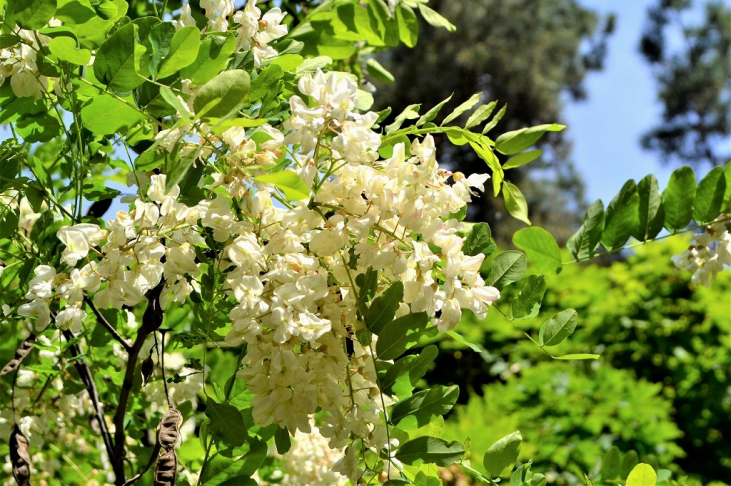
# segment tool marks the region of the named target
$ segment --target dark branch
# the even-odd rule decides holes
[[[106,319],[96,307],[93,302],[91,298],[84,294],[84,301],[91,309],[97,318],[98,323],[105,327],[115,340],[119,342],[128,353],[131,351],[132,347],[116,330]]]
[[[72,357],[74,357],[74,365],[89,395],[93,405],[95,413],[95,417],[99,425],[105,448],[111,462],[115,463],[114,444],[106,423],[103,408],[103,404],[100,402],[97,388],[88,365],[83,358],[78,358],[82,353],[78,345],[74,343],[69,346]],[[66,340],[71,344],[74,337],[73,332],[64,329],[63,334]]]
[[[113,420],[115,425],[115,443],[113,467],[115,475],[115,485],[120,486],[125,485],[124,459],[125,453],[125,433],[124,420],[128,403],[134,380],[137,363],[140,351],[149,335],[157,330],[162,323],[163,313],[160,307],[159,297],[164,287],[164,279],[153,289],[148,292],[148,304],[144,314],[142,324],[138,330],[135,341],[128,351],[128,359],[118,404]]]

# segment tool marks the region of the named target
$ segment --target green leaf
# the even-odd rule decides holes
[[[457,342],[463,346],[470,349],[476,353],[482,353],[486,351],[480,346],[474,343],[468,341],[460,334],[453,330],[451,330],[446,333],[448,335]]]
[[[17,231],[19,222],[19,214],[8,206],[4,206],[0,205],[0,239],[5,239],[9,238]]]
[[[441,125],[444,126],[461,115],[463,113],[469,110],[479,102],[481,98],[482,92],[473,94],[468,100],[461,104],[449,115],[445,118]]]
[[[597,200],[589,206],[580,229],[568,239],[567,246],[572,256],[577,260],[589,258],[594,255],[595,250],[600,241],[604,227],[604,208],[601,200]]]
[[[544,275],[529,275],[524,286],[511,303],[511,314],[514,319],[528,319],[536,316],[539,312],[544,294],[546,290],[546,280]]]
[[[657,181],[654,175],[648,175],[640,181],[637,187],[637,191],[639,198],[639,219],[638,232],[632,236],[641,241],[645,241],[655,238],[662,229],[664,220],[664,210],[662,204],[661,195]]]
[[[578,313],[573,309],[566,309],[556,314],[542,325],[539,332],[539,341],[541,346],[554,346],[561,343],[573,333],[576,327],[578,319]]]
[[[378,297],[374,299],[369,308],[365,317],[365,323],[367,328],[374,334],[379,335],[384,326],[393,321],[395,314],[403,300],[403,294],[404,290],[402,281],[395,282],[385,291]]]
[[[94,133],[105,135],[111,135],[135,126],[144,121],[145,117],[126,102],[119,100],[108,93],[92,97],[82,108],[80,112],[84,127]]]
[[[376,292],[378,283],[378,274],[372,267],[368,267],[368,269],[363,273],[356,276],[355,281],[359,289],[359,298],[369,302],[374,296]]]
[[[626,479],[634,468],[639,462],[638,452],[631,450],[623,454],[620,466],[620,479]]]
[[[291,440],[289,432],[287,427],[278,426],[276,430],[274,435],[276,448],[278,454],[286,454],[290,450],[291,446]]]
[[[470,256],[474,256],[482,253],[488,255],[495,251],[497,247],[491,236],[491,229],[487,223],[477,223],[473,225],[469,234],[465,239],[462,248],[463,254]]]
[[[422,350],[420,354],[406,356],[399,359],[390,367],[379,381],[380,386],[384,393],[393,394],[400,397],[409,395],[418,382],[426,373],[430,365],[436,358],[438,354],[438,348],[433,345],[429,345]]]
[[[235,69],[222,72],[199,88],[193,104],[195,113],[200,116],[215,117],[221,118],[232,112],[237,112],[244,104],[249,93],[250,85],[249,75],[245,70]]]
[[[11,34],[0,34],[0,49],[5,49],[16,45],[22,40],[18,36]]]
[[[486,124],[481,133],[485,134],[494,128],[497,124],[503,117],[507,109],[507,105],[503,105],[503,106],[493,118],[490,122]]]
[[[513,184],[508,182],[504,182],[503,187],[502,194],[505,201],[505,205],[507,210],[513,217],[530,225],[531,223],[528,217],[528,209],[526,200],[519,188]]]
[[[551,273],[559,273],[561,269],[561,255],[559,247],[552,235],[547,231],[542,228],[536,227],[524,228],[515,233],[512,240],[514,245],[525,252],[528,258],[536,267],[540,272]]]
[[[682,166],[674,171],[671,175],[668,185],[662,195],[662,202],[665,213],[665,227],[673,233],[685,228],[691,222],[693,203],[696,191],[696,179],[693,170],[688,166]]]
[[[101,18],[105,20],[113,19],[119,12],[119,10],[115,4],[111,1],[105,0],[98,4],[93,5],[94,9]]]
[[[425,312],[408,314],[392,321],[383,328],[376,344],[376,352],[378,359],[385,361],[395,359],[402,355],[406,350],[412,347],[417,343],[419,339],[427,330],[429,319]]]
[[[547,132],[557,132],[563,130],[566,126],[557,124],[546,124],[517,130],[505,133],[499,136],[495,142],[495,146],[496,150],[505,155],[513,155],[522,152],[533,145]]]
[[[515,469],[510,479],[510,486],[520,486],[528,481],[534,475],[530,472],[531,464],[532,463],[528,462]]]
[[[186,155],[174,156],[173,160],[168,166],[166,171],[167,175],[166,182],[166,190],[170,190],[176,184],[181,187],[181,191],[185,194],[183,181],[187,180],[190,174],[194,174],[195,151]],[[202,164],[198,164],[198,179],[202,172]],[[197,184],[197,180],[189,185],[193,187]]]
[[[490,148],[484,144],[470,141],[470,145],[478,156],[484,160],[492,171],[493,192],[496,197],[499,193],[504,177],[504,173],[498,159]],[[511,184],[511,188],[508,190],[517,190],[520,195],[519,196],[524,203],[525,201],[517,188]],[[506,190],[503,187],[503,193],[504,199]],[[513,198],[513,203],[520,203]],[[467,134],[471,134],[471,132],[466,132]]]
[[[229,56],[235,51],[236,41],[233,35],[225,36],[212,36],[201,43],[195,61],[180,71],[180,77],[183,79],[191,79],[194,85],[201,85],[211,80],[227,66]]]
[[[18,134],[22,137],[24,141],[29,143],[42,142],[47,142],[59,135],[61,132],[61,124],[58,119],[51,115],[46,113],[38,113],[40,114],[23,116],[17,123],[15,127]]]
[[[429,424],[433,416],[442,416],[449,412],[453,407],[459,396],[459,387],[456,385],[448,387],[444,386],[436,386],[429,389],[418,392],[409,397],[402,400],[393,405],[390,417],[391,423],[395,425],[399,424],[400,428],[407,430],[412,430],[423,426]]]
[[[723,167],[715,167],[699,182],[693,205],[693,218],[698,224],[708,223],[718,218],[722,208],[726,189],[726,181]]]
[[[233,457],[227,457],[219,453],[214,454],[207,463],[205,470],[201,479],[201,483],[209,486],[255,486],[259,483],[250,478],[262,464],[266,458],[267,446],[265,442],[261,441],[256,441],[251,447],[248,453],[241,458]]]
[[[422,16],[426,22],[435,27],[441,28],[445,28],[448,32],[456,32],[456,27],[452,24],[445,18],[437,12],[432,9],[421,3],[418,3],[418,7]]]
[[[418,38],[419,28],[418,19],[411,8],[402,3],[400,3],[396,6],[395,13],[398,25],[399,38],[407,47],[412,48],[415,46]]]
[[[420,104],[413,104],[408,106],[397,116],[392,124],[386,127],[386,134],[392,133],[398,130],[407,119],[415,119],[420,117],[418,112],[421,106]]]
[[[97,201],[105,199],[111,199],[121,195],[120,191],[109,187],[105,184],[99,181],[91,183],[85,183],[82,188],[83,190],[83,196],[88,200],[93,201]]]
[[[723,212],[731,212],[731,161],[725,165],[724,169],[724,173],[726,181],[726,189],[724,193],[724,203],[722,209]]]
[[[180,98],[177,97],[169,87],[165,86],[160,86],[159,91],[160,95],[166,102],[172,106],[186,123],[190,123],[191,119],[189,114],[188,107],[184,105]]]
[[[655,486],[657,481],[657,475],[654,470],[649,464],[641,463],[635,466],[629,475],[626,482],[626,486]]]
[[[95,77],[102,83],[119,92],[128,92],[139,86],[145,82],[145,78],[139,74],[141,69],[140,62],[145,49],[141,44],[137,44],[135,39],[138,28],[137,24],[129,23],[118,29],[112,36],[107,39],[97,51],[93,67]]]
[[[247,429],[240,411],[233,406],[227,403],[217,403],[210,397],[206,404],[205,415],[211,419],[209,429],[211,432],[216,433],[220,436],[224,444],[231,446],[240,446],[245,443],[248,436]]]
[[[405,464],[412,465],[416,465],[422,463],[433,464],[444,467],[448,466],[459,460],[465,452],[464,446],[457,441],[449,442],[439,438],[426,436],[422,436],[407,442],[401,445],[396,453],[396,458]]]
[[[285,75],[283,70],[279,65],[273,64],[262,70],[257,78],[252,81],[251,90],[249,94],[249,100],[253,103],[257,103],[267,95],[270,91],[275,91],[280,79]]]
[[[523,253],[514,250],[510,250],[502,253],[496,256],[491,269],[486,279],[486,285],[493,286],[501,289],[513,282],[519,280],[524,274],[527,268],[527,261]]]
[[[604,229],[601,240],[602,245],[609,251],[615,250],[622,247],[633,233],[637,233],[637,229],[639,225],[639,198],[634,180],[629,180],[624,185],[617,196],[609,204],[606,212]]]
[[[368,74],[376,80],[384,84],[393,83],[395,80],[394,76],[374,58],[369,58],[366,62],[368,69]]]
[[[109,38],[109,32],[116,22],[126,14],[129,6],[126,0],[112,0],[111,4],[116,8],[116,12],[110,18],[104,18],[91,6],[89,1],[69,0],[60,0],[57,11],[54,16],[63,22],[64,28],[68,28],[73,31],[80,43],[81,47],[92,50],[97,49]],[[107,5],[104,9],[106,17],[111,13],[111,9]],[[101,2],[96,8],[101,8]]]
[[[509,159],[503,166],[504,170],[515,168],[525,165],[533,161],[542,155],[543,151],[538,149],[530,151],[521,153]]]
[[[277,188],[281,190],[290,201],[295,201],[310,198],[310,190],[298,174],[292,171],[286,170],[284,171],[261,175],[254,177],[256,181],[274,184]]]
[[[428,111],[427,113],[420,117],[416,124],[417,127],[422,125],[433,120],[438,114],[445,104],[450,101],[453,95],[450,95],[449,97],[439,103]]]
[[[13,19],[21,28],[29,30],[35,30],[45,26],[54,15],[57,8],[57,0],[8,0],[7,11],[8,19]]]
[[[183,68],[192,64],[196,59],[200,45],[200,32],[196,26],[185,26],[177,31],[174,35],[171,42],[169,51],[160,64],[156,78],[163,79],[174,74]]]
[[[466,130],[472,127],[478,125],[487,119],[492,113],[496,105],[496,101],[493,101],[485,105],[478,107],[472,115],[468,119],[464,127]]]
[[[91,52],[86,49],[77,49],[77,43],[72,37],[60,36],[52,39],[48,46],[49,50],[57,57],[61,60],[66,61],[72,64],[82,66],[88,64],[91,58]]]
[[[562,360],[586,360],[590,359],[594,360],[599,358],[601,356],[598,354],[567,354],[569,355],[555,356],[554,355],[553,359]]]
[[[483,465],[489,478],[498,477],[505,468],[514,464],[517,460],[519,453],[522,437],[519,431],[514,432],[501,438],[490,447],[485,454],[483,460]]]

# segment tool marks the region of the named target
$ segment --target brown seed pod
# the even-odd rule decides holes
[[[175,484],[177,473],[177,457],[174,450],[169,450],[160,455],[157,461],[154,477],[154,486],[171,486]]]
[[[179,429],[183,419],[181,412],[174,408],[170,408],[166,414],[164,415],[159,424],[158,440],[162,448],[167,451],[173,450],[179,438]]]
[[[147,359],[143,360],[141,367],[142,383],[142,387],[146,386],[150,379],[154,370],[154,365],[152,357],[152,348],[150,354]]]
[[[34,346],[35,337],[32,333],[28,338],[21,343],[17,349],[14,356],[0,372],[0,376],[8,374],[16,370],[20,365],[25,358],[30,352]]]
[[[16,423],[9,439],[10,456],[11,460],[13,477],[14,477],[19,486],[30,486],[30,468],[31,462],[28,447],[28,439],[22,433]]]

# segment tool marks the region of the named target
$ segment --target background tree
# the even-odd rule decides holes
[[[436,29],[420,21],[421,37],[430,41],[421,43],[412,49],[403,45],[382,54],[381,61],[394,75],[396,83],[378,86],[380,107],[391,106],[396,114],[412,103],[422,103],[427,109],[454,93],[452,102],[455,106],[477,92],[484,92],[483,97],[507,105],[507,110],[497,129],[505,131],[537,124],[560,121],[564,99],[581,100],[587,96],[582,83],[588,71],[601,69],[606,52],[606,39],[613,29],[613,18],[600,19],[595,12],[582,6],[576,0],[553,0],[538,2],[526,0],[479,0],[438,1],[428,4],[459,27],[455,34]],[[542,146],[544,153],[540,164],[531,164],[537,168],[529,177],[526,172],[512,171],[511,182],[519,184],[526,195],[532,220],[544,226],[562,242],[580,222],[576,218],[584,203],[583,184],[570,161],[571,143],[564,134],[553,134]],[[467,174],[484,171],[484,163],[462,147],[444,146],[441,162]],[[470,219],[493,223],[506,217],[505,209],[493,198],[484,197],[471,206]],[[501,221],[502,235],[510,233],[523,223]]]
[[[658,85],[658,97],[663,107],[662,122],[643,136],[642,143],[645,148],[659,152],[666,162],[678,162],[699,165],[705,164],[720,165],[726,162],[731,154],[728,145],[731,129],[731,8],[719,1],[697,2],[686,0],[660,0],[648,10],[648,20],[640,45],[642,53],[653,69]]]

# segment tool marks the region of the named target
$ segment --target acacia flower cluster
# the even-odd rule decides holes
[[[729,215],[721,214],[718,218],[724,221],[712,224],[704,228],[702,232],[694,235],[688,248],[680,254],[673,256],[672,260],[676,267],[692,273],[691,282],[707,286],[715,279],[717,274],[724,269],[724,265],[731,265],[731,235],[728,230],[726,221]]]
[[[56,78],[50,78],[40,73],[37,61],[38,51],[50,43],[52,38],[34,31],[17,28],[13,33],[20,39],[18,44],[0,50],[0,85],[8,78],[14,95],[20,98],[27,97],[40,98],[49,89],[49,79],[55,82]],[[58,26],[61,22],[52,18],[48,26]]]
[[[257,141],[243,129],[234,127],[220,135],[220,149],[230,153],[212,162],[216,171],[206,184],[210,197],[191,207],[179,202],[180,188],[174,184],[167,188],[166,175],[137,174],[141,192],[129,212],[119,211],[104,230],[91,222],[62,227],[56,234],[63,245],[62,268],[39,265],[19,314],[36,318],[36,330],[43,330],[53,318],[50,308],[58,308],[55,325],[78,333],[87,315],[81,308],[86,294],[101,308],[136,307],[150,290],[163,284],[160,303],[163,308],[201,291],[201,275],[213,268],[223,276],[223,299],[231,304],[230,327],[224,341],[235,347],[246,343],[247,351],[238,375],[253,393],[253,417],[258,424],[287,426],[290,432],[312,433],[312,415],[320,410],[319,433],[335,449],[347,448],[354,455],[354,440],[375,451],[391,450],[386,423],[386,408],[394,402],[379,389],[373,345],[359,343],[355,333],[364,328],[358,313],[360,296],[355,277],[371,269],[379,273],[378,294],[395,282],[403,282],[403,300],[395,316],[425,312],[440,332],[455,328],[465,308],[484,318],[489,305],[500,297],[497,289],[486,285],[479,272],[485,256],[463,254],[462,224],[452,216],[466,206],[476,190],[482,190],[487,175],[465,176],[439,168],[434,141],[430,135],[409,145],[398,143],[389,158],[379,160],[380,136],[372,130],[377,114],[357,112],[358,92],[356,82],[344,73],[318,73],[301,77],[298,85],[302,96],[291,96],[292,116],[282,124],[286,134],[270,126],[259,127]],[[309,197],[291,201],[277,184],[258,180],[264,169],[287,155],[295,166],[288,170],[308,188]],[[354,481],[362,474],[356,461],[342,459],[337,469]]]

